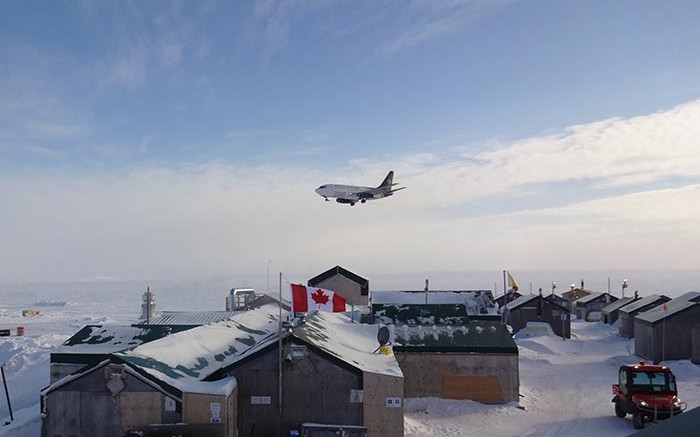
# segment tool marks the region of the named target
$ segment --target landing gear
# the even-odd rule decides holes
[[[355,205],[355,202],[351,202],[350,205],[353,206]]]
[[[330,200],[326,197],[324,197],[325,201],[329,201]]]
[[[361,199],[361,203],[363,204],[366,203],[366,199]]]

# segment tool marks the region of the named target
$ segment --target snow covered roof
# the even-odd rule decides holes
[[[695,301],[700,295],[698,292],[691,292],[669,301],[662,305],[657,306],[649,310],[636,315],[635,319],[640,320],[649,324],[653,324],[697,305],[700,306],[700,303]]]
[[[639,299],[619,309],[620,313],[632,314],[642,310],[646,307],[652,305],[658,305],[662,303],[670,300],[671,299],[663,295],[650,295]]]
[[[229,319],[237,313],[233,311],[222,311],[194,312],[164,311],[153,320],[149,322],[149,325],[168,325],[172,326],[176,325],[197,326],[203,325]]]
[[[303,324],[293,330],[292,336],[325,352],[365,372],[394,376],[404,376],[394,356],[373,352],[378,349],[377,334],[379,326],[373,325],[352,323],[346,314],[317,312],[306,320]]]
[[[507,329],[500,321],[480,320],[471,320],[467,326],[419,326],[397,325],[393,326],[393,348],[398,352],[452,352],[475,353],[518,353],[518,347]]]
[[[576,302],[577,305],[590,303],[598,299],[603,299],[606,297],[607,293],[599,292],[589,292],[591,293],[578,299]],[[617,298],[611,295],[610,296],[610,300],[617,299]]]
[[[467,308],[468,315],[483,315],[488,314],[493,315],[497,315],[497,306],[494,300],[491,290],[431,290],[428,294],[428,304],[464,304]],[[371,300],[371,304],[426,304],[426,293],[423,291],[372,291]]]
[[[632,302],[636,300],[632,297],[625,297],[619,299],[616,301],[609,304],[601,309],[601,312],[606,313],[611,313]]]
[[[540,296],[538,295],[523,295],[513,301],[509,302],[506,306],[507,309],[512,310],[513,310],[534,300],[538,298]]]
[[[373,322],[388,325],[398,324],[417,325],[466,325],[469,319],[466,306],[462,304],[404,304],[400,305],[392,304],[373,304],[372,308]]]
[[[192,391],[197,383],[221,368],[230,365],[273,341],[277,338],[279,306],[275,304],[269,304],[256,309],[238,313],[231,319],[197,327],[142,345],[134,349],[114,355],[122,360],[141,369],[159,380],[163,381],[183,391]]]
[[[117,352],[136,347],[142,344],[162,338],[174,331],[170,327],[162,326],[96,325],[89,325],[84,327],[58,347],[52,354],[107,354]]]

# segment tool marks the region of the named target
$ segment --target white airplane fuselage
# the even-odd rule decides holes
[[[358,202],[364,203],[368,200],[374,200],[392,196],[394,192],[401,190],[404,187],[394,189],[393,176],[393,170],[387,174],[381,185],[377,187],[355,186],[350,185],[330,184],[322,185],[314,191],[328,201],[331,198],[335,198],[338,203],[348,204],[353,205]]]

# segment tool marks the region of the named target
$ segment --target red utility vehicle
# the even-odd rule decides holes
[[[619,368],[619,383],[611,385],[614,396],[612,400],[615,404],[615,412],[618,417],[623,418],[628,414],[632,414],[634,428],[641,429],[645,420],[654,421],[663,420],[682,413],[688,405],[678,399],[675,377],[669,367],[664,365],[647,365],[644,360],[640,360],[639,364],[624,365]]]

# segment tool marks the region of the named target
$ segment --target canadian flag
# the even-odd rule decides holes
[[[297,284],[291,284],[292,296],[292,304],[294,312],[311,312],[315,311],[338,312],[342,312],[346,311],[346,300],[334,292],[329,290],[313,287],[309,287]]]

